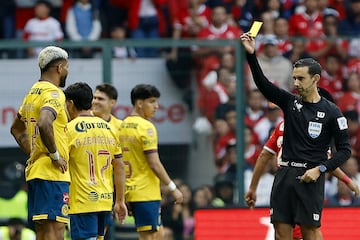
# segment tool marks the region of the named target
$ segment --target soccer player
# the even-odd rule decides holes
[[[334,170],[341,165],[350,157],[351,153],[347,130],[347,121],[337,106],[318,94],[317,85],[321,77],[321,65],[311,58],[298,60],[294,65],[293,72],[294,87],[300,95],[293,94],[276,86],[265,77],[256,58],[255,47],[255,39],[245,32],[240,39],[246,51],[246,56],[257,87],[267,99],[280,107],[284,115],[284,129],[282,150],[282,165],[276,174],[272,190],[270,203],[271,221],[274,225],[275,231],[275,239],[291,239],[294,224],[299,224],[304,239],[322,239],[319,229],[321,225],[321,216],[324,203],[324,193],[325,173]],[[333,141],[336,150],[329,160],[327,152]]]
[[[104,84],[97,85],[93,96],[92,107],[92,111],[94,115],[101,118],[107,122],[112,125],[116,132],[116,134],[119,134],[119,131],[122,120],[118,119],[112,114],[112,110],[116,103],[118,97],[118,93],[116,89],[113,85],[106,83],[102,83]],[[105,225],[105,233],[107,237],[109,235],[108,230],[113,224],[113,217],[111,212],[106,216]]]
[[[11,132],[20,147],[30,156],[25,170],[26,178],[28,185],[28,216],[30,225],[34,224],[38,240],[59,240],[64,238],[65,227],[68,222],[68,210],[70,173],[67,168],[67,163],[69,155],[67,139],[65,133],[68,120],[65,108],[65,97],[62,90],[58,87],[64,87],[68,73],[68,53],[64,50],[58,47],[52,46],[48,46],[39,53],[38,62],[41,74],[40,79],[31,88],[25,97],[11,128]]]
[[[157,131],[153,123],[148,120],[154,116],[158,107],[158,100],[160,93],[156,87],[148,84],[138,84],[131,91],[131,102],[134,108],[130,116],[126,117],[121,125],[120,134],[120,140],[123,151],[123,158],[125,163],[126,175],[126,200],[135,220],[135,224],[140,240],[149,240],[162,239],[162,227],[160,212],[160,203],[161,197],[160,182],[166,185],[171,192],[176,204],[183,202],[183,196],[169,176],[160,160],[158,152],[158,138]]]
[[[118,93],[116,89],[113,85],[106,83],[100,85],[96,86],[96,88],[93,96],[92,107],[92,111],[94,115],[99,117],[103,119],[112,125],[118,130],[120,129],[120,126],[122,122],[123,121],[117,118],[112,114],[112,110],[116,103],[118,97]]]
[[[117,134],[113,127],[101,118],[92,115],[90,111],[93,98],[92,89],[85,83],[76,83],[71,85],[64,91],[66,98],[66,104],[71,121],[67,125],[70,153],[69,164],[70,174],[72,181],[70,188],[70,208],[69,212],[70,218],[70,230],[72,239],[76,240],[79,239],[103,239],[105,232],[105,218],[112,210],[113,203],[114,185],[115,183],[115,194],[114,215],[122,224],[127,214],[127,210],[124,197],[125,187],[125,173],[121,149]]]

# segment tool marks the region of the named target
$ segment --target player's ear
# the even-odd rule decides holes
[[[312,78],[314,82],[318,82],[320,79],[320,75],[318,74],[314,74],[312,77]]]

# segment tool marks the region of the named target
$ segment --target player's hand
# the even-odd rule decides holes
[[[253,54],[255,51],[255,39],[252,37],[251,37],[249,32],[242,34],[240,37],[241,42],[245,49],[249,54]]]
[[[59,160],[51,160],[53,165],[55,165],[55,167],[60,169],[63,172],[61,173],[65,173],[67,170],[67,161],[61,157],[60,158]]]
[[[300,178],[300,182],[310,183],[314,183],[318,179],[320,175],[320,171],[318,167],[314,167],[316,168],[308,169]]]
[[[175,200],[175,202],[173,203],[178,204],[183,202],[183,195],[180,190],[176,188],[172,193],[173,196]]]
[[[352,180],[351,180],[348,185],[349,188],[354,192],[354,196],[357,198],[358,197],[360,192],[359,189],[358,185]]]
[[[116,202],[114,206],[114,214],[115,218],[119,221],[120,224],[124,224],[125,222],[125,218],[126,218],[128,214],[127,207],[124,201],[120,201],[122,202]]]
[[[244,199],[249,208],[252,209],[255,207],[256,199],[256,191],[251,190],[250,188],[246,194],[245,193]]]

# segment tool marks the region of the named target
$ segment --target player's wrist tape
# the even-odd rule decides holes
[[[342,181],[347,185],[349,185],[351,181],[351,178],[349,176],[345,175],[345,176],[341,178],[341,182]]]
[[[49,153],[50,158],[55,161],[56,161],[60,160],[60,156],[58,151],[57,151],[53,153]]]
[[[176,187],[175,183],[172,181],[170,181],[170,182],[167,186],[170,191],[175,191]]]

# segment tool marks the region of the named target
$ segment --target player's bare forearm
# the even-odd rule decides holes
[[[154,173],[160,180],[162,183],[166,185],[170,183],[171,179],[168,174],[160,160],[159,156],[157,152],[152,153],[148,154],[147,155],[147,159],[150,167]]]
[[[55,143],[53,125],[53,121],[55,118],[52,112],[47,110],[42,110],[40,113],[39,119],[37,123],[37,125],[39,129],[40,136],[43,143],[47,148],[49,152],[49,153],[53,153],[57,151],[56,145]]]
[[[26,126],[19,118],[15,118],[13,123],[11,127],[11,133],[16,141],[20,147],[25,153],[29,155],[31,151],[30,140],[29,142],[29,137],[26,130]]]
[[[354,192],[355,197],[358,197],[360,193],[359,187],[355,181],[354,181],[348,176],[339,168],[336,168],[334,171],[330,172],[333,176],[337,177],[339,181],[343,181],[347,186],[350,189]]]
[[[268,151],[264,149],[263,149],[260,154],[256,162],[253,172],[253,174],[249,188],[253,190],[256,190],[257,187],[261,176],[263,175],[267,164],[268,164],[271,159],[272,161],[275,155]]]
[[[125,187],[125,169],[124,164],[121,158],[117,158],[113,160],[114,177],[114,181],[116,197],[116,202],[119,202],[124,201]]]
[[[337,168],[333,171],[330,172],[332,175],[336,177],[340,180],[347,175],[338,167],[339,168]]]

